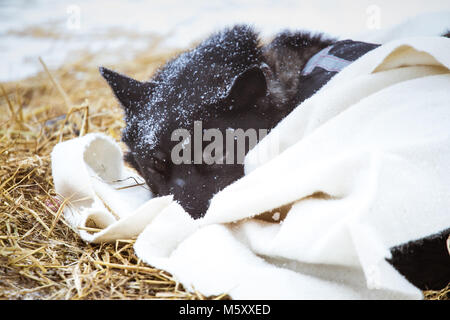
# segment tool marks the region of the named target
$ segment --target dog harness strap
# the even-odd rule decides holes
[[[306,75],[310,74],[317,66],[327,71],[332,72],[338,72],[340,71],[352,62],[336,56],[329,54],[329,51],[335,46],[330,46],[325,48],[316,54],[308,61],[306,65],[303,69],[301,74]]]

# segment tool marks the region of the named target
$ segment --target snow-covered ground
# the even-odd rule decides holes
[[[112,62],[116,59],[122,59],[147,46],[152,35],[165,36],[164,46],[182,48],[218,29],[237,23],[250,23],[262,32],[263,37],[268,37],[283,29],[305,29],[323,32],[340,37],[356,37],[363,34],[372,34],[386,30],[407,19],[423,13],[450,11],[450,0],[347,0],[343,1],[327,0],[192,0],[188,1],[174,0],[134,0],[130,1],[110,0],[0,0],[0,81],[16,80],[31,75],[42,68],[37,60],[40,55],[50,67],[56,67],[65,60],[74,56],[76,51],[100,52]],[[443,25],[448,22],[434,17],[424,19],[424,30],[431,24]]]

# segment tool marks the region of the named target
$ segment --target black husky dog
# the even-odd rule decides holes
[[[245,25],[239,25],[213,35],[192,50],[183,53],[166,64],[147,82],[140,82],[114,72],[105,68],[100,68],[100,72],[109,84],[124,110],[126,123],[122,138],[129,148],[125,158],[145,179],[152,192],[158,196],[171,194],[193,218],[198,218],[204,215],[214,194],[244,175],[242,163],[217,161],[211,164],[196,160],[195,149],[200,148],[200,161],[206,144],[203,138],[200,146],[191,147],[192,138],[195,134],[195,126],[200,123],[200,135],[213,127],[225,135],[227,130],[238,129],[270,130],[295,108],[300,103],[315,93],[340,70],[379,45],[347,40],[342,41],[302,32],[282,32],[266,45],[261,45],[258,36],[252,28]],[[392,263],[398,268],[411,262],[400,259],[405,256],[412,257],[411,253],[402,254],[405,250],[396,247]],[[173,163],[173,150],[181,145],[182,151],[188,153],[188,161]],[[173,133],[179,129],[187,130],[189,135],[181,141],[174,138]],[[226,145],[221,154],[234,153],[234,141],[232,146]],[[442,243],[442,239],[438,237],[431,243]],[[245,147],[245,154],[251,147],[249,142]],[[447,229],[442,238],[449,233]],[[417,278],[413,271],[413,278]]]
[[[194,121],[201,121],[203,131],[215,127],[225,134],[226,129],[265,129],[270,130],[301,102],[312,95],[347,63],[356,59],[376,46],[360,42],[344,41],[337,42],[319,35],[313,36],[306,33],[282,33],[266,46],[261,46],[257,34],[248,26],[240,25],[213,35],[194,49],[180,55],[168,63],[147,82],[139,82],[104,68],[99,71],[108,82],[125,111],[126,128],[123,132],[123,140],[130,150],[125,159],[144,177],[155,196],[173,194],[176,199],[192,217],[198,218],[205,214],[212,196],[229,184],[243,176],[243,164],[238,162],[223,164],[219,163],[207,164],[202,161],[185,161],[175,165],[172,160],[172,151],[179,141],[172,141],[172,133],[178,129],[186,129],[194,137]],[[328,57],[308,66],[308,72],[302,72],[310,59],[319,52]],[[190,148],[194,159],[194,148]]]

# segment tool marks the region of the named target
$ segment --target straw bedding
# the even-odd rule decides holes
[[[76,232],[63,220],[62,209],[68,203],[56,194],[53,188],[50,161],[50,153],[55,144],[91,132],[104,132],[119,141],[121,129],[124,125],[121,111],[109,88],[98,73],[98,56],[83,54],[75,61],[68,62],[61,68],[49,71],[41,59],[42,72],[30,78],[15,82],[3,83],[0,88],[0,299],[200,299],[208,298],[221,299],[227,298],[226,293],[217,297],[204,297],[199,292],[188,293],[167,272],[153,268],[141,262],[134,254],[133,240],[123,240],[110,244],[89,244],[81,241]],[[131,59],[120,64],[107,66],[140,80],[148,79],[157,67],[179,52],[178,50],[164,52],[157,49],[157,39],[149,48]],[[450,299],[450,285],[440,291],[425,291],[425,299]]]

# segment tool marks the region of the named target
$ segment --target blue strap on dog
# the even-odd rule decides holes
[[[303,69],[301,74],[306,75],[310,74],[317,66],[327,71],[332,72],[338,72],[340,71],[352,62],[336,56],[329,54],[329,52],[334,46],[329,46],[316,54],[308,61],[306,65]]]

